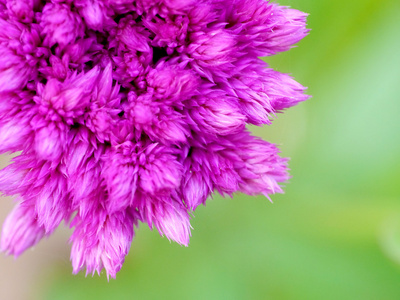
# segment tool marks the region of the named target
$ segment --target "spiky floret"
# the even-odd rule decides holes
[[[3,225],[1,249],[8,254],[17,256],[52,232],[64,220],[76,229],[71,237],[72,249],[71,257],[74,274],[86,266],[87,273],[99,272],[104,267],[109,276],[114,277],[121,267],[134,235],[134,227],[140,221],[158,229],[161,234],[183,245],[189,244],[190,231],[189,212],[194,210],[215,192],[230,196],[236,192],[269,195],[283,191],[278,184],[288,179],[287,159],[279,157],[277,147],[250,135],[245,124],[269,125],[276,113],[307,99],[303,87],[287,75],[272,70],[258,58],[286,51],[306,35],[304,13],[261,0],[218,0],[117,0],[62,0],[58,1],[8,0],[0,3],[0,153],[20,152],[10,165],[0,171],[0,190],[7,195],[16,195],[18,203]]]

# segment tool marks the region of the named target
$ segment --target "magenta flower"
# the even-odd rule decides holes
[[[189,212],[194,210],[215,192],[231,196],[236,192],[266,195],[282,192],[279,183],[288,180],[287,159],[279,157],[276,146],[251,135],[246,129],[246,124],[270,124],[276,113],[307,99],[303,87],[287,75],[272,70],[258,58],[286,51],[306,35],[304,13],[261,0],[135,0],[59,0],[50,2],[34,0],[9,0],[0,2],[0,153],[20,152],[10,165],[0,171],[0,190],[6,195],[15,195],[19,203],[5,221],[1,239],[1,251],[17,256],[53,232],[63,220],[75,228],[71,238],[72,248],[71,258],[74,274],[86,266],[87,273],[100,272],[103,267],[109,276],[114,277],[121,267],[134,235],[134,228],[139,221],[155,227],[162,235],[183,245],[188,245],[190,234]]]

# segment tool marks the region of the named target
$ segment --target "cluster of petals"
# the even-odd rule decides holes
[[[1,250],[16,257],[53,232],[64,221],[73,227],[71,259],[74,273],[86,267],[87,273],[99,273],[104,268],[108,276],[115,277],[128,253],[138,222],[144,222],[178,244],[188,245],[190,236],[190,213],[215,193],[231,196],[237,191],[250,195],[266,195],[283,192],[279,184],[288,180],[287,159],[280,157],[276,146],[251,135],[245,124],[269,125],[277,113],[309,98],[303,93],[305,88],[287,75],[272,70],[258,57],[272,55],[289,49],[307,34],[305,13],[262,0],[50,0],[0,0],[0,153],[18,153],[10,164],[0,171],[0,192],[16,197],[17,204],[4,223],[1,238]]]

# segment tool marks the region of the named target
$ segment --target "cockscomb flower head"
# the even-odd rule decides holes
[[[263,0],[51,0],[2,0],[0,4],[0,153],[18,153],[11,163],[0,172],[0,191],[5,195],[14,195],[18,203],[4,223],[1,239],[1,250],[16,257],[50,234],[64,221],[73,227],[71,260],[74,274],[86,267],[87,273],[99,273],[104,268],[109,276],[114,277],[121,267],[134,237],[134,228],[141,222],[155,228],[169,239],[186,246],[189,242],[191,228],[189,214],[216,192],[230,196],[237,192],[253,195],[262,194],[266,196],[282,192],[280,184],[288,179],[287,159],[280,157],[276,146],[251,135],[245,124],[269,125],[277,113],[309,98],[303,94],[305,88],[287,75],[274,71],[258,58],[288,50],[309,32],[305,27],[306,14]]]

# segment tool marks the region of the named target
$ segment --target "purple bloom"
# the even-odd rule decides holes
[[[75,228],[71,238],[72,248],[71,258],[74,274],[86,266],[87,273],[100,272],[103,267],[111,278],[119,271],[128,252],[138,222],[146,223],[168,238],[186,246],[189,242],[191,228],[189,214],[215,193],[232,196],[236,191],[251,195],[282,193],[279,183],[288,180],[287,159],[279,157],[276,146],[251,135],[246,129],[246,124],[269,125],[277,113],[307,99],[303,87],[289,76],[272,70],[258,58],[287,50],[304,37],[308,31],[305,27],[306,14],[262,0],[197,0],[59,0],[50,2],[34,0],[7,0],[0,3],[0,153],[19,152],[10,165],[0,171],[0,190],[6,195],[15,195],[18,203],[4,223],[0,247],[5,253],[17,256],[53,232],[63,220]]]

